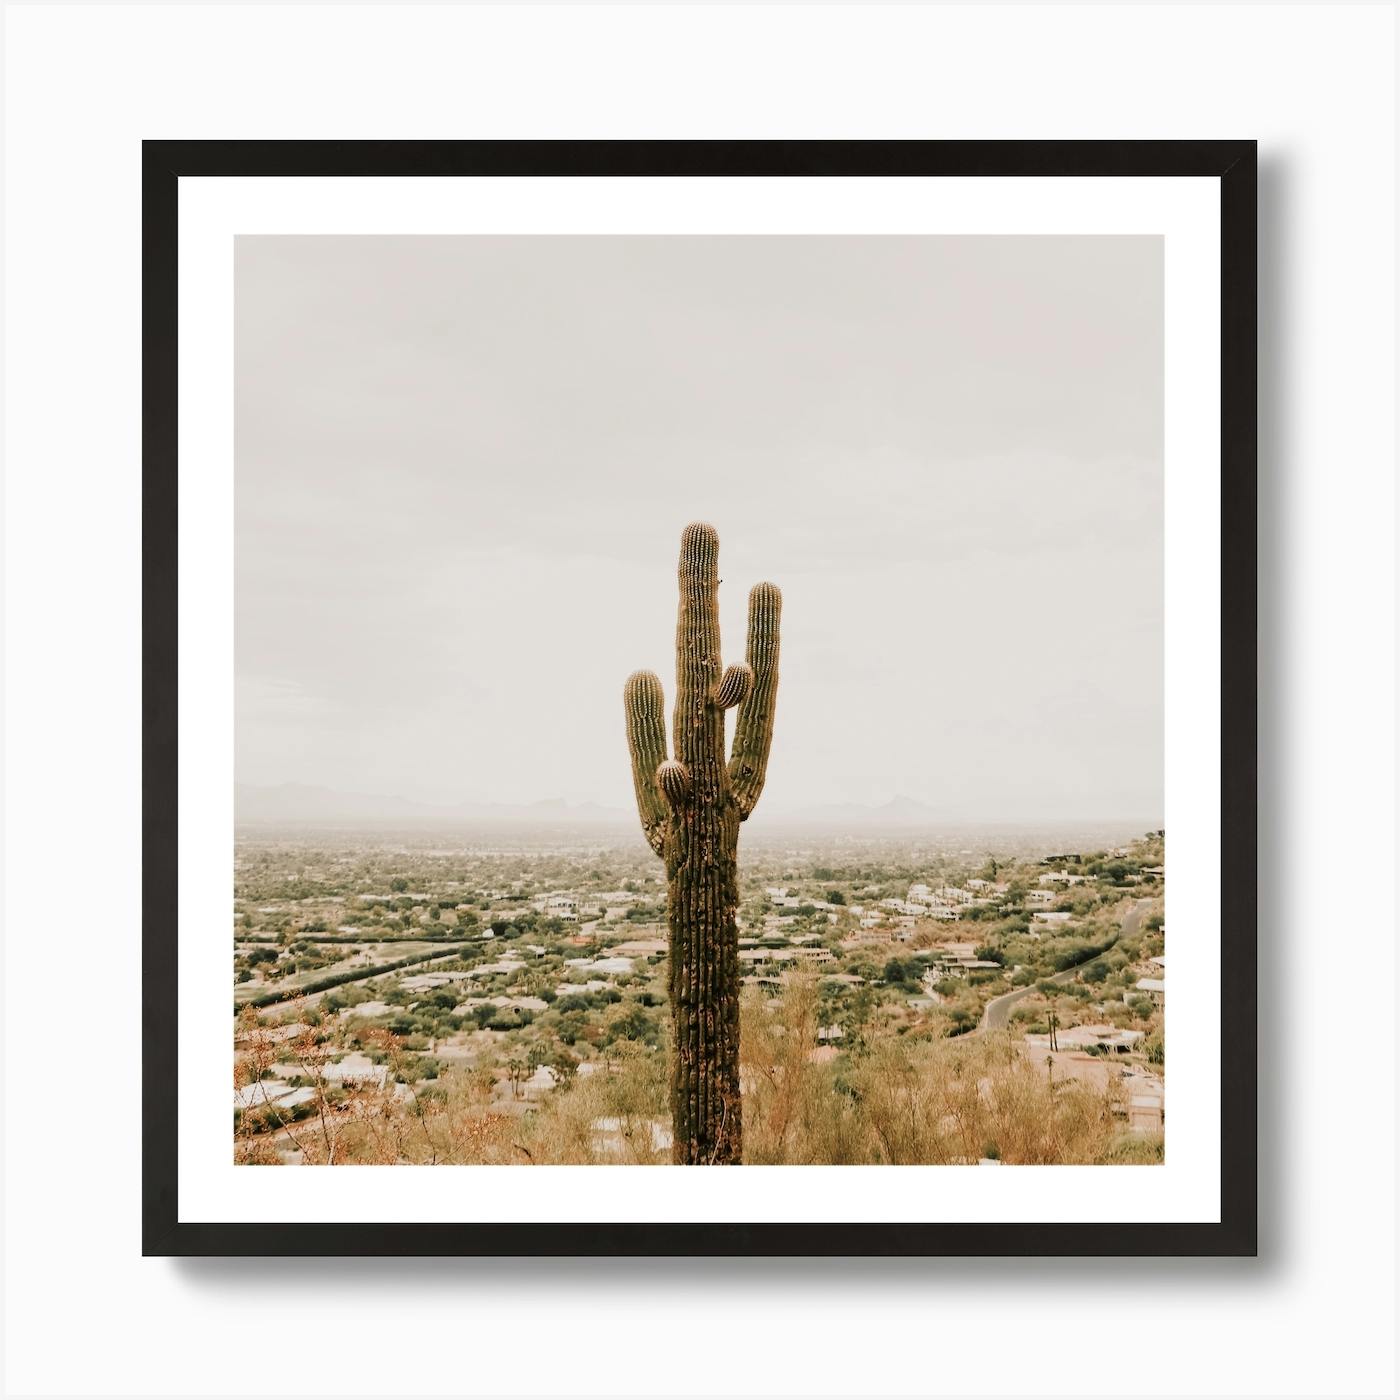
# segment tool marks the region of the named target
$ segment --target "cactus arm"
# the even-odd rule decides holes
[[[666,760],[666,736],[663,712],[664,699],[661,682],[654,672],[638,670],[628,678],[624,690],[627,735],[637,805],[642,827],[648,843],[658,855],[662,854],[669,809],[657,783],[657,773]]]
[[[684,764],[673,760],[667,760],[660,765],[655,776],[655,784],[668,804],[676,808],[683,806],[691,791],[691,780],[689,771]]]
[[[763,788],[771,745],[778,676],[781,603],[781,592],[775,584],[758,583],[750,592],[746,661],[753,674],[752,684],[738,714],[728,772],[741,820],[752,814]]]
[[[695,783],[709,794],[718,783],[723,769],[723,715],[707,703],[720,680],[720,633],[718,615],[717,533],[709,524],[693,523],[683,531],[678,569],[679,601],[677,632],[677,691],[673,726],[675,757],[688,767]]]
[[[712,701],[719,709],[728,709],[741,704],[748,694],[753,684],[753,672],[744,662],[727,667],[712,697]]]

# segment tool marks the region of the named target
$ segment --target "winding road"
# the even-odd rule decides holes
[[[986,1004],[981,1022],[974,1034],[1006,1029],[1010,1013],[1015,1004],[1035,990],[1035,983],[994,998]],[[1115,943],[1124,936],[1130,936],[1135,933],[1145,912],[1151,906],[1151,899],[1141,899],[1124,915]],[[1061,985],[1072,981],[1079,971],[1080,965],[1042,979]]]

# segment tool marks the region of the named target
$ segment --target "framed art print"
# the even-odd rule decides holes
[[[144,1250],[153,1254],[1249,1254],[1255,1251],[1255,150],[1252,142],[425,142],[147,142],[144,155],[145,615]]]

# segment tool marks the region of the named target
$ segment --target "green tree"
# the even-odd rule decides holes
[[[619,1012],[611,1015],[605,1030],[603,1044],[610,1045],[620,1040],[628,1040],[650,1045],[658,1044],[659,1028],[655,1019],[636,1003],[631,1003]]]

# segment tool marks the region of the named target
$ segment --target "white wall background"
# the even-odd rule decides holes
[[[958,1394],[1393,1394],[1394,1383],[1394,547],[1393,12],[1391,6],[735,8],[23,7],[7,12],[7,457],[6,1385],[15,1394]],[[1257,1261],[704,1262],[172,1261],[139,1258],[138,1054],[139,137],[418,137],[425,136],[1259,137],[1261,144],[1261,1258]],[[1317,979],[1318,949],[1363,950],[1374,998],[1355,1003]],[[61,1011],[50,932],[75,963],[101,964],[105,991]],[[63,1028],[94,1023],[97,1053],[57,1100],[40,1092],[76,1045]],[[699,1310],[732,1345],[714,1378],[694,1359]]]

